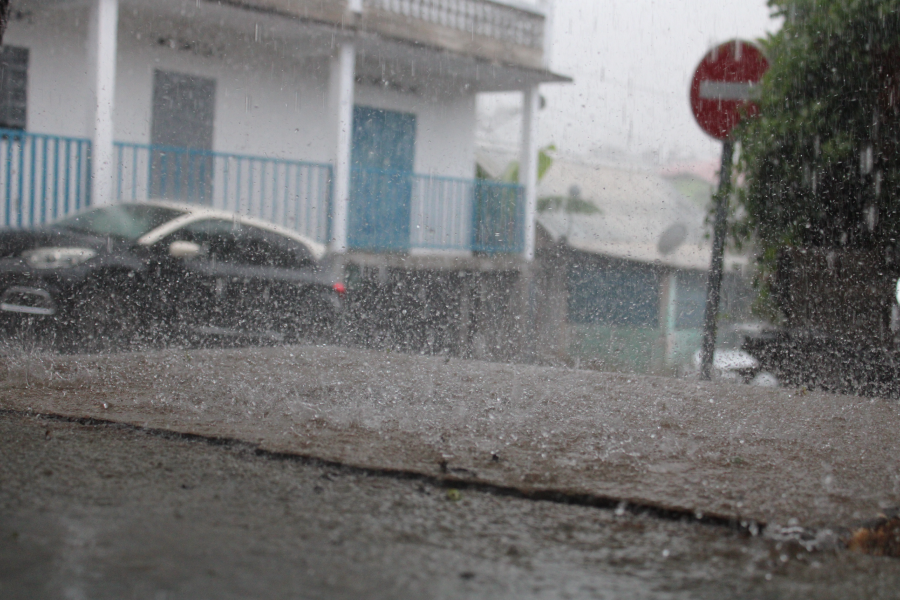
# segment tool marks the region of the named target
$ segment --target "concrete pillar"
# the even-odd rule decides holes
[[[92,108],[91,203],[96,205],[113,203],[116,199],[114,195],[114,175],[115,171],[114,156],[114,101],[116,78],[117,35],[118,25],[118,0],[92,0],[91,18],[88,45],[92,63],[93,104]]]
[[[660,326],[662,330],[664,357],[664,364],[667,368],[672,365],[674,354],[676,339],[677,293],[677,272],[673,270],[661,274],[659,313]]]
[[[343,253],[347,251],[347,241],[348,219],[351,174],[351,155],[355,77],[355,44],[349,40],[341,43],[330,64],[329,100],[335,135],[333,164],[332,231],[331,250],[336,253]]]
[[[535,278],[539,308],[536,312],[535,329],[537,333],[537,357],[546,362],[553,364],[568,360],[569,336],[568,307],[568,275],[570,268],[571,254],[561,242],[553,249],[548,249],[536,264],[539,275]]]
[[[519,183],[524,187],[525,199],[525,222],[523,258],[527,261],[533,261],[535,252],[536,218],[538,170],[537,123],[537,116],[540,98],[538,85],[534,85],[523,91],[523,120],[521,150],[519,165]]]
[[[553,33],[555,17],[555,4],[554,0],[542,0],[541,7],[544,13],[543,52],[543,62],[544,66],[547,70],[551,70],[551,53],[553,42]]]

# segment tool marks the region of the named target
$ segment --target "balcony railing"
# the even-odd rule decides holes
[[[430,176],[414,175],[413,180],[410,245],[415,248],[466,250],[488,254],[521,252],[523,248],[524,232],[524,191],[519,185],[482,180],[472,180]]]
[[[347,241],[352,249],[373,252],[422,250],[475,252],[484,254],[521,253],[524,239],[524,192],[518,185],[495,182],[369,169],[353,169]],[[115,143],[115,196],[120,202],[160,199],[199,204],[253,216],[290,228],[327,244],[331,230],[332,177],[331,165],[132,143]],[[86,140],[0,129],[0,226],[32,227],[90,206],[91,142]]]
[[[200,204],[267,220],[297,231],[322,243],[328,243],[330,232],[331,182],[331,165],[173,147],[116,142],[116,195],[120,201],[160,199]]]
[[[18,130],[0,129],[0,193],[3,197],[2,209],[0,209],[0,227],[26,227],[41,224],[88,206],[90,197],[90,168],[91,142],[86,139],[28,133]]]
[[[452,29],[472,35],[490,38],[513,45],[522,46],[537,50],[543,50],[545,18],[540,14],[488,0],[364,0],[364,6],[369,10],[373,9],[395,14]]]
[[[359,168],[353,170],[348,244],[354,249],[372,251],[445,250],[492,254],[521,252],[524,244],[524,193],[521,186],[497,182],[415,174],[410,172]]]

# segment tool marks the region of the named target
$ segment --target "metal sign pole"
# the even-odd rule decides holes
[[[723,143],[722,159],[719,188],[715,198],[715,211],[714,234],[711,265],[708,280],[704,322],[704,327],[701,351],[701,368],[700,375],[703,380],[711,380],[716,337],[717,319],[723,270],[724,250],[727,221],[727,208],[730,191],[732,158],[733,154],[733,142],[728,140]]]

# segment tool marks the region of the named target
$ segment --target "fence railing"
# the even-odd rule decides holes
[[[141,144],[115,143],[115,193],[119,202],[161,199],[200,204],[264,219],[300,232],[326,244],[331,230],[332,176],[331,165]],[[348,241],[351,248],[374,251],[403,251],[414,249],[469,251],[488,254],[521,252],[524,244],[524,193],[519,185],[487,181],[415,174],[411,172],[353,169]],[[4,198],[0,212],[0,226],[26,227],[45,223],[90,205],[91,144],[89,140],[0,129],[0,193]]]
[[[519,185],[496,182],[415,174],[411,172],[358,168],[353,170],[348,241],[351,248],[374,251],[404,251],[410,249],[469,251],[488,254],[521,252],[524,246],[524,192]]]
[[[545,18],[540,14],[488,0],[364,0],[364,5],[368,8],[373,8],[457,30],[473,35],[488,37],[508,43],[540,50],[543,48]]]
[[[525,228],[525,197],[524,188],[520,185],[482,180],[476,180],[474,191],[472,251],[489,254],[504,253],[519,253],[524,250]]]
[[[332,180],[331,165],[145,144],[115,143],[116,164],[115,185],[116,196],[120,201],[160,199],[200,204],[264,219],[294,230],[323,243],[329,241]]]
[[[42,224],[83,208],[90,203],[90,170],[91,142],[86,139],[28,133],[18,130],[0,129],[0,192],[4,199],[0,213],[0,227],[27,227]]]

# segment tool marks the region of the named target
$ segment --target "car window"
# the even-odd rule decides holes
[[[93,209],[56,222],[54,227],[100,236],[109,236],[123,238],[129,240],[136,240],[147,233],[166,223],[184,215],[183,211],[159,206],[135,204],[123,204]]]
[[[210,258],[227,264],[284,268],[306,268],[314,264],[311,252],[304,244],[283,235],[261,228],[226,219],[206,219],[192,222],[172,233],[164,242],[166,246],[174,241],[188,241],[200,245],[204,254]]]
[[[163,247],[168,247],[173,241],[184,241],[196,243],[201,247],[201,254],[209,259],[232,264],[241,264],[243,253],[238,240],[241,228],[240,223],[234,220],[216,219],[205,219],[191,222],[180,228],[165,238],[162,243]]]
[[[212,238],[230,237],[234,237],[240,229],[240,224],[236,221],[216,218],[218,219],[205,219],[191,222],[180,228],[167,237],[167,242],[178,241],[189,241],[202,245],[209,242]]]
[[[241,259],[244,264],[256,266],[266,266],[280,268],[302,268],[311,266],[313,262],[311,254],[307,248],[300,242],[265,229],[244,225],[240,233]]]

